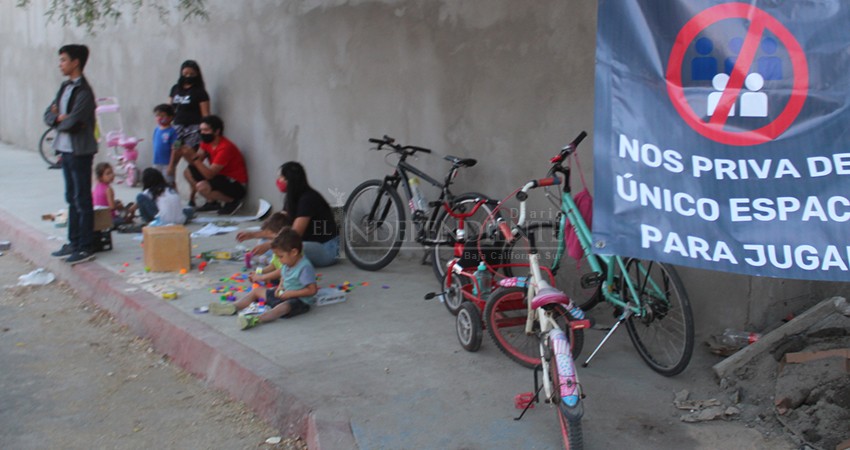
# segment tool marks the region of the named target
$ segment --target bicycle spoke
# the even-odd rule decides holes
[[[690,304],[678,278],[673,269],[665,264],[641,261],[633,259],[626,264],[621,293],[625,301],[638,306],[639,313],[629,318],[626,323],[630,337],[639,353],[652,369],[664,375],[670,376],[681,372],[688,364],[693,348],[693,321],[690,309]]]

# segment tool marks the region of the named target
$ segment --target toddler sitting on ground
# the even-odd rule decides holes
[[[273,321],[279,318],[290,318],[308,312],[318,290],[315,270],[310,262],[302,253],[303,246],[300,235],[291,228],[286,227],[271,241],[271,248],[280,265],[277,269],[281,282],[279,287],[268,289],[261,287],[255,288],[245,297],[233,303],[225,302],[214,302],[209,305],[210,312],[215,315],[233,315],[251,306],[255,301],[265,305],[265,310],[258,314],[239,314],[238,321],[241,330],[251,328],[259,324]]]

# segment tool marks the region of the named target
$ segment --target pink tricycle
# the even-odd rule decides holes
[[[116,174],[122,177],[117,183],[126,182],[127,186],[135,187],[139,181],[139,171],[136,164],[139,154],[136,146],[142,140],[125,135],[120,113],[120,107],[116,97],[103,97],[97,99],[96,112],[99,130],[108,129],[105,133],[105,143],[111,150],[110,155],[116,161],[117,167]]]

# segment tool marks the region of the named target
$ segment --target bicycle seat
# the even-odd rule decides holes
[[[569,305],[571,302],[569,298],[566,294],[559,290],[549,286],[547,286],[542,288],[532,300],[532,308],[535,309],[551,304],[558,304]]]
[[[471,167],[477,164],[477,160],[470,158],[460,158],[452,155],[448,155],[443,158],[453,164],[453,165],[461,167]]]

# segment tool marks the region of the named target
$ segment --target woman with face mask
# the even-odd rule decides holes
[[[187,60],[182,63],[180,70],[180,76],[176,84],[172,86],[169,97],[169,103],[174,107],[175,113],[173,123],[176,133],[176,139],[175,146],[180,148],[187,147],[197,150],[200,144],[199,124],[202,118],[210,115],[210,101],[199,65],[194,60]],[[196,191],[193,186],[191,189],[189,205],[195,208],[195,199]]]
[[[290,161],[280,167],[276,181],[278,190],[286,194],[283,211],[292,222],[292,229],[302,236],[304,256],[316,267],[323,267],[333,265],[338,261],[340,237],[332,209],[319,192],[309,185],[304,167],[298,162]],[[265,230],[238,233],[236,239],[241,242],[250,239],[273,239],[275,234]],[[269,250],[268,241],[253,248],[252,253],[259,256]]]

